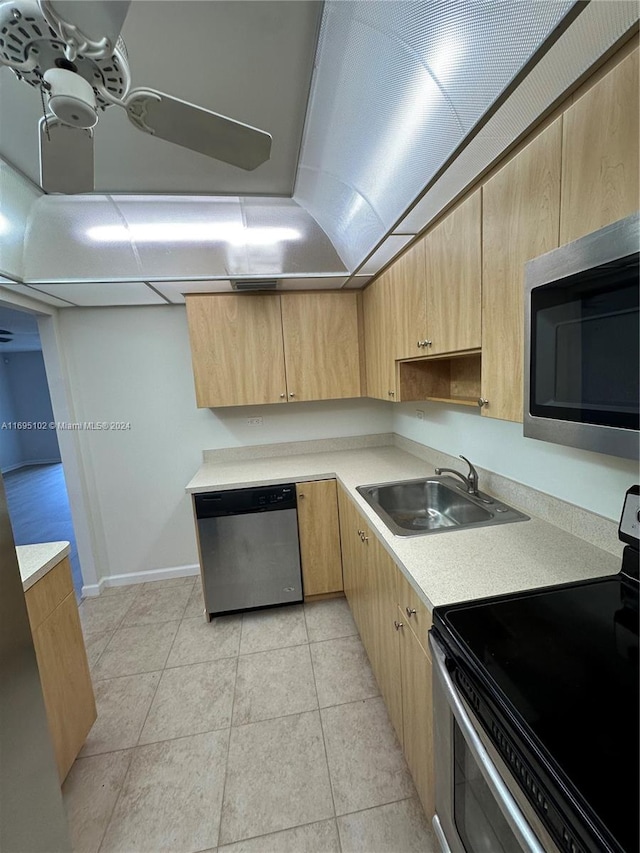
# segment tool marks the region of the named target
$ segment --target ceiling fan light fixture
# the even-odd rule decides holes
[[[82,77],[69,69],[56,67],[47,70],[44,75],[44,79],[49,88],[49,110],[63,123],[70,126],[88,129],[94,127],[98,120],[95,94],[91,85]]]

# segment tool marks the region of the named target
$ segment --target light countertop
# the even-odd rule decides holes
[[[394,535],[356,491],[356,486],[395,481],[433,475],[433,466],[409,453],[392,445],[358,450],[345,450],[250,459],[243,461],[205,462],[185,489],[192,494],[210,491],[320,479],[336,478],[430,610],[435,606],[613,574],[620,570],[620,558],[534,516],[531,511],[518,506],[531,520],[487,527],[472,528],[408,538]]]
[[[24,591],[28,589],[44,576],[51,569],[70,553],[70,543],[65,541],[53,542],[16,546],[17,557]]]

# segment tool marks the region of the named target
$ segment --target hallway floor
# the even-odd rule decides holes
[[[202,614],[201,581],[187,578],[105,590],[100,598],[83,601],[80,611],[94,682],[99,716],[63,787],[75,853],[197,853],[435,853],[437,846],[423,812],[345,599],[339,599],[220,618],[208,624]]]
[[[54,541],[70,541],[70,558],[74,587],[79,601],[83,584],[62,463],[49,464],[28,466],[5,473],[3,477],[11,525],[16,545],[23,545]]]

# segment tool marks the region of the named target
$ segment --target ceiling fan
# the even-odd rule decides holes
[[[16,335],[19,337],[33,338],[38,336],[37,330],[33,332],[25,331],[19,331],[17,332],[2,328],[0,331],[0,344],[13,342]]]
[[[272,136],[267,132],[147,87],[131,89],[127,51],[120,34],[131,0],[0,0],[0,64],[10,67],[18,78],[41,92],[43,112],[39,125],[41,185],[46,192],[77,193],[93,190],[93,136],[100,112],[111,106],[122,107],[134,128],[245,170],[253,170],[270,158]]]

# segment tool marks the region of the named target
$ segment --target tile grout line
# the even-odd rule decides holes
[[[110,825],[113,819],[117,805],[121,798],[130,771],[134,750],[138,748],[141,735],[149,715],[150,710],[152,706],[159,688],[162,678],[163,668],[160,673],[156,687],[150,702],[137,738],[135,745],[130,748],[130,754],[128,766],[117,796],[112,810],[108,820],[105,825],[105,829],[98,848],[98,853],[101,851]],[[165,665],[176,638],[178,629],[176,627],[176,632],[173,639],[165,661]]]
[[[165,659],[153,696],[149,705],[141,728],[139,732],[135,747],[134,748],[140,745],[139,741],[145,726],[152,706],[154,702],[166,668],[166,663],[173,648],[178,633],[180,621],[179,619],[175,633]]]
[[[339,853],[342,853],[342,842],[338,825],[331,771],[329,764],[323,723],[314,664],[311,652],[311,642],[309,642],[309,653],[314,684],[316,692],[316,697],[318,704],[318,716],[320,724],[323,746],[329,781],[329,785],[333,808],[333,820],[336,831],[336,835],[338,840],[338,847]],[[305,626],[307,629],[307,636],[309,635],[306,614],[306,609],[304,609]]]
[[[107,833],[108,829],[111,823],[117,807],[122,795],[126,781],[130,771],[131,764],[133,757],[133,748],[129,748],[126,750],[129,754],[129,758],[126,771],[124,775],[117,795],[114,801],[113,807],[105,824],[105,827],[100,839],[100,842],[97,849],[97,853],[101,852]]]
[[[93,679],[93,670],[97,665],[99,661],[110,644],[117,630],[116,628],[111,634],[106,644],[98,656],[93,666],[89,665],[90,674],[92,683],[101,679]],[[83,636],[83,640],[86,648],[86,640],[87,638]]]
[[[331,771],[329,763],[324,729],[321,710],[319,706],[319,697],[313,657],[309,647],[309,653],[311,662],[311,666],[316,694],[316,698],[318,702],[318,720],[319,718],[324,753],[333,809],[333,818],[338,838],[338,844],[340,853],[342,853],[342,845],[336,817],[337,818],[335,801]],[[307,627],[306,618],[306,611],[305,614],[305,627]]]
[[[75,760],[81,760],[101,755],[106,755],[129,750],[133,750],[139,747],[147,746],[162,743],[168,743],[173,741],[230,729],[239,729],[281,719],[285,719],[311,713],[319,713],[323,710],[328,710],[332,708],[344,707],[353,704],[357,704],[375,699],[381,698],[381,693],[376,696],[353,700],[349,702],[312,709],[305,711],[284,714],[274,717],[270,717],[241,724],[208,729],[188,734],[180,734],[173,737],[163,738],[145,743],[141,744],[137,743],[131,746],[112,749],[96,753],[91,753],[80,756]],[[405,797],[401,799],[408,799],[411,797]],[[142,674],[154,674],[152,673],[139,673]],[[128,676],[120,676],[124,678]]]
[[[389,800],[379,804],[348,812],[336,816],[336,819],[361,814],[388,806],[403,802],[412,801],[416,801],[423,812],[424,810],[417,794],[415,791],[413,794],[407,797],[402,797],[398,799]],[[425,820],[428,820],[425,814]]]
[[[331,818],[325,818],[304,823],[297,824],[278,830],[273,830],[269,832],[256,835],[247,836],[238,840],[226,843],[212,851],[210,847],[202,851],[198,851],[198,853],[217,853],[224,848],[238,844],[242,844],[255,841],[259,839],[267,839],[270,837],[305,827],[312,826],[331,821],[336,823],[336,817]],[[273,853],[273,849],[269,848],[269,853]],[[368,851],[363,852],[368,853]]]
[[[239,662],[239,653],[236,657],[236,665],[233,691],[234,691],[227,744],[227,751],[224,769],[224,773],[220,805],[220,811],[218,825],[218,829],[216,841],[216,851],[220,846],[220,836],[222,828],[222,822],[224,807],[228,773],[229,762],[231,743],[233,713],[235,706],[236,691]]]

